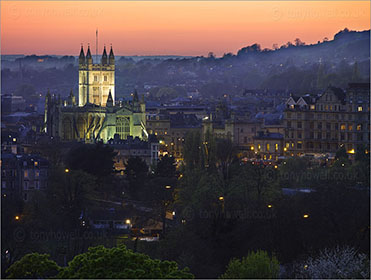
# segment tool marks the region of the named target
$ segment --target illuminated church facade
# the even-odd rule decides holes
[[[101,58],[101,63],[94,64],[89,46],[85,56],[82,45],[79,57],[79,94],[77,103],[72,90],[67,100],[61,100],[60,97],[52,96],[48,91],[45,101],[45,131],[48,135],[64,141],[82,141],[88,143],[92,143],[103,140],[104,143],[114,138],[115,133],[119,135],[120,139],[125,139],[129,136],[138,137],[141,139],[147,139],[148,135],[146,129],[145,104],[143,98],[140,101],[138,95],[135,91],[132,101],[120,102],[115,102],[115,59],[112,47],[108,56],[105,47]]]

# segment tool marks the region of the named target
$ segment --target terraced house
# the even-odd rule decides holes
[[[335,153],[339,148],[344,146],[349,154],[353,154],[362,146],[369,146],[370,132],[369,124],[370,96],[370,84],[366,83],[351,83],[345,91],[341,89],[332,87],[327,88],[323,94],[317,95],[308,94],[301,97],[291,96],[286,103],[286,108],[284,112],[284,124],[285,128],[284,143],[284,155],[318,154]]]

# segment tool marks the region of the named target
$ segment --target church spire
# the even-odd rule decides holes
[[[107,107],[112,107],[113,105],[113,100],[111,92],[111,90],[109,90],[109,93],[106,104]]]
[[[79,58],[79,64],[85,64],[85,57],[83,47],[83,45],[81,45],[81,48]]]
[[[105,65],[107,64],[107,55],[106,48],[104,45],[104,50],[102,56],[102,64]]]
[[[109,64],[114,64],[115,60],[113,52],[112,45],[111,46],[111,47],[109,55]]]
[[[88,45],[88,48],[86,56],[86,60],[88,64],[91,64],[92,62],[92,58],[90,50],[90,45]]]

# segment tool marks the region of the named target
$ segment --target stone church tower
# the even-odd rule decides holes
[[[84,53],[83,47],[82,45],[79,57],[79,107],[83,106],[86,104],[94,104],[105,107],[110,91],[114,105],[115,103],[115,60],[112,48],[110,50],[109,56],[107,56],[106,47],[104,47],[100,65],[99,63],[94,64],[93,61],[89,45],[86,55]]]

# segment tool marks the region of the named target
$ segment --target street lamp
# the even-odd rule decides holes
[[[270,204],[267,205],[268,208],[272,208],[272,205]]]
[[[70,170],[67,168],[65,169],[65,173],[69,173]]]
[[[17,214],[15,217],[15,220],[19,220],[20,218]]]
[[[170,185],[166,185],[165,188],[167,189],[171,189],[171,186]]]
[[[303,218],[307,219],[305,218],[309,218],[309,214],[305,214],[304,213]]]
[[[131,224],[131,220],[130,219],[126,219],[125,223],[129,225]]]
[[[224,201],[224,197],[222,196],[220,196],[219,199],[220,201]]]

